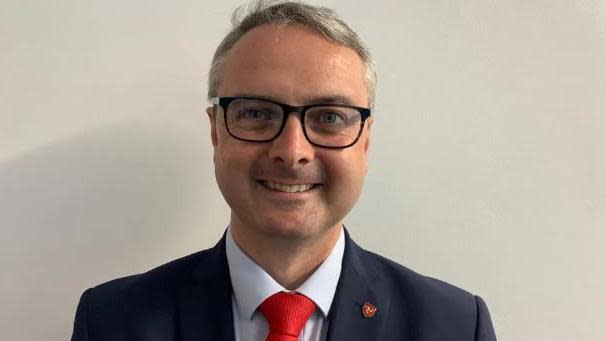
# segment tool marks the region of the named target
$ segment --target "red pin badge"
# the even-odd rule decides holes
[[[377,307],[372,304],[367,302],[362,306],[362,313],[365,318],[370,318],[374,316],[377,310]]]

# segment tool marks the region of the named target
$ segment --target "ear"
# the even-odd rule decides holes
[[[371,128],[374,121],[373,117],[369,117],[365,122],[364,129],[366,130],[364,134],[365,136],[363,149],[364,157],[364,174],[367,174],[368,170],[368,157],[370,148],[371,138]]]
[[[370,148],[371,130],[372,124],[374,123],[374,119],[371,115],[365,122],[365,126],[364,128],[366,131],[366,136],[364,146],[364,152],[367,157]]]
[[[216,122],[216,114],[215,116],[216,111],[214,110],[214,106],[212,106],[206,108],[206,112],[208,116],[210,124],[211,136],[211,141],[214,147],[218,146],[217,145],[217,141]]]

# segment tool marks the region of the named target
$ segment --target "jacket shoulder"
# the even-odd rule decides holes
[[[142,319],[153,320],[159,326],[166,326],[165,330],[170,330],[175,322],[171,320],[175,317],[176,303],[182,288],[193,280],[193,274],[198,265],[209,261],[208,253],[213,249],[208,249],[170,262],[143,273],[115,279],[95,286],[85,291],[82,295],[77,309],[72,340],[100,340],[125,341],[130,339],[129,333],[133,333],[133,326],[144,325],[136,323],[133,319]]]
[[[144,273],[132,275],[111,280],[107,282],[92,287],[89,291],[94,301],[112,301],[119,297],[126,295],[133,294],[133,291],[166,290],[174,289],[182,283],[190,278],[196,266],[203,262],[206,254],[210,250],[204,250],[172,261],[152,269]]]
[[[375,282],[385,296],[389,298],[390,304],[389,315],[396,321],[409,321],[412,328],[412,333],[418,336],[429,331],[442,335],[447,339],[446,335],[458,335],[461,340],[473,340],[476,333],[478,314],[478,301],[482,300],[469,292],[456,286],[435,278],[425,276],[382,256],[363,250],[364,258],[368,266],[374,269]]]
[[[432,297],[445,300],[452,299],[459,299],[466,300],[473,299],[474,295],[463,289],[439,279],[421,274],[392,260],[368,251],[363,251],[375,265],[377,271],[377,275],[394,286],[408,291],[412,294],[426,294]]]

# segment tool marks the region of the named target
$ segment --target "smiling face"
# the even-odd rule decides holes
[[[338,229],[343,219],[358,199],[367,169],[367,157],[371,119],[367,120],[362,134],[356,145],[343,149],[327,149],[310,145],[304,136],[298,115],[290,114],[281,135],[271,142],[255,143],[237,140],[228,134],[221,107],[215,106],[211,126],[216,178],[221,191],[231,209],[231,230],[242,234],[293,239],[316,239]],[[363,107],[368,107],[368,95],[362,61],[353,49],[327,41],[320,35],[302,26],[294,25],[262,25],[246,33],[227,54],[223,64],[218,96],[257,96],[292,105],[307,105],[333,101]]]

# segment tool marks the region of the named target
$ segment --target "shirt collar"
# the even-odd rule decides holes
[[[258,306],[268,297],[278,292],[289,291],[276,282],[273,278],[244,253],[235,242],[231,234],[231,228],[226,235],[226,253],[235,300],[239,310],[246,318],[251,319]],[[326,318],[333,300],[341,270],[342,260],[345,246],[343,229],[341,228],[340,236],[328,257],[304,283],[294,291],[303,294],[312,300]]]

